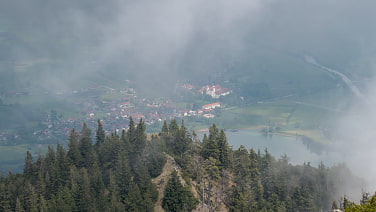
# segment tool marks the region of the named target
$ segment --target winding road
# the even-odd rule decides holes
[[[347,76],[342,73],[327,67],[320,64],[311,56],[305,56],[305,61],[319,68],[335,75],[339,76],[341,79],[349,88],[357,97],[363,97],[363,95],[358,88]]]

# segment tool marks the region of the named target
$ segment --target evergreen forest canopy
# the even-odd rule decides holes
[[[84,123],[81,131],[71,130],[67,148],[58,144],[55,150],[50,146],[47,153],[34,158],[29,151],[26,155],[23,174],[10,173],[0,177],[0,211],[163,211],[190,211],[194,210],[247,211],[326,211],[336,208],[346,209],[346,211],[370,211],[366,208],[374,208],[376,195],[372,197],[367,193],[363,194],[361,205],[356,205],[345,198],[338,198],[343,194],[341,188],[347,183],[356,180],[345,166],[341,165],[330,167],[321,164],[317,167],[311,167],[309,163],[296,166],[289,164],[286,154],[277,160],[267,150],[263,152],[252,149],[248,150],[242,147],[234,151],[229,147],[224,130],[218,129],[215,124],[210,126],[208,134],[200,141],[195,133],[189,133],[183,122],[179,125],[176,120],[165,121],[159,134],[146,135],[146,126],[142,119],[136,124],[131,117],[129,128],[106,137],[102,125],[99,120],[93,143],[91,130]]]

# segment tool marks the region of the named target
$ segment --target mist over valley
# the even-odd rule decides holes
[[[369,0],[355,2],[348,0],[319,1],[283,0],[236,0],[182,1],[162,0],[128,1],[110,0],[105,2],[82,0],[75,1],[9,0],[0,2],[0,171],[4,173],[11,171],[19,173],[24,169],[25,153],[29,150],[35,158],[49,151],[48,145],[55,147],[61,145],[68,149],[72,129],[80,130],[85,122],[92,133],[96,131],[99,119],[106,136],[119,135],[129,129],[131,116],[136,123],[143,121],[148,140],[152,134],[161,136],[165,121],[175,120],[185,126],[192,137],[198,132],[200,136],[199,142],[204,143],[202,133],[209,134],[212,124],[228,133],[228,142],[235,152],[248,139],[261,140],[261,150],[257,143],[246,148],[264,151],[262,142],[271,142],[277,153],[274,157],[282,160],[288,151],[294,152],[294,142],[297,151],[306,153],[297,155],[299,162],[317,167],[321,165],[320,158],[327,167],[347,167],[360,183],[352,183],[341,178],[349,186],[339,189],[340,193],[357,199],[363,191],[375,192],[376,169],[369,164],[375,159],[375,88],[374,84],[376,33],[374,26],[376,2]],[[251,131],[253,136],[240,136]],[[293,160],[293,165],[300,165]]]

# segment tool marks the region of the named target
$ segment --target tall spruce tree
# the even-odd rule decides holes
[[[219,159],[220,167],[223,168],[227,168],[230,164],[230,154],[231,150],[229,147],[225,133],[223,129],[221,129],[219,134],[217,143],[219,151]]]
[[[29,179],[33,177],[34,171],[32,157],[31,153],[28,151],[27,151],[25,159],[24,168],[24,173],[25,177]]]
[[[190,211],[194,209],[198,203],[198,200],[195,198],[190,190],[182,185],[176,171],[172,171],[170,178],[167,183],[162,201],[162,207],[167,211],[172,211],[179,212]]]
[[[99,119],[98,119],[97,123],[96,138],[96,146],[98,146],[103,143],[104,143],[105,139],[105,132],[103,128],[103,126]]]
[[[91,167],[91,166],[93,162],[93,149],[91,137],[91,131],[87,126],[85,122],[80,133],[80,139],[79,148],[82,158],[81,166],[88,167],[86,168]]]
[[[69,148],[68,152],[68,156],[72,164],[76,166],[80,166],[82,159],[82,158],[79,147],[78,138],[79,136],[75,129],[72,129],[70,133],[69,138],[68,148]]]
[[[136,142],[135,139],[136,141],[136,134],[135,136],[136,131],[135,124],[132,117],[130,117],[128,130],[126,134],[126,137],[131,146],[132,150]]]

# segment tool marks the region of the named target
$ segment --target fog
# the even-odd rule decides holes
[[[366,94],[365,92],[366,99],[358,99],[352,106],[346,114],[338,120],[337,134],[335,146],[337,151],[341,152],[346,163],[356,175],[360,176],[366,180],[371,191],[376,190],[376,185],[374,180],[376,177],[376,169],[373,165],[373,163],[376,159],[376,144],[375,146],[376,136],[375,126],[376,120],[376,113],[375,109],[376,103],[376,93],[375,80],[373,79],[369,85]]]
[[[2,45],[1,60],[10,59],[14,61],[36,61],[31,70],[39,70],[36,74],[37,84],[47,89],[61,89],[68,88],[95,73],[100,73],[120,80],[131,79],[148,93],[157,93],[171,92],[171,87],[179,80],[190,80],[200,78],[210,79],[210,73],[231,71],[233,63],[245,63],[252,58],[244,56],[247,52],[277,52],[295,57],[311,55],[327,66],[345,73],[359,84],[362,89],[363,100],[349,96],[350,107],[349,112],[336,122],[336,131],[339,138],[338,150],[343,153],[350,168],[360,175],[369,179],[376,179],[376,169],[371,162],[375,160],[376,122],[376,87],[372,85],[375,80],[366,80],[374,76],[376,52],[376,30],[374,26],[376,1],[370,0],[359,1],[345,0],[235,0],[231,1],[219,0],[198,1],[164,0],[123,1],[119,0],[102,1],[79,0],[75,1],[17,0],[3,0],[0,4],[1,27],[2,39],[8,39],[6,35],[12,36],[9,45]],[[277,71],[285,71],[281,68]]]
[[[250,49],[255,52],[265,49],[299,55],[305,54],[312,55],[326,64],[341,68],[346,71],[368,74],[368,69],[372,68],[375,43],[375,30],[372,26],[374,18],[373,9],[376,3],[369,0],[355,3],[349,0],[313,1],[256,0],[214,1],[174,1],[170,0],[150,1],[121,1],[113,0],[104,2],[100,1],[49,1],[37,0],[31,1],[16,0],[12,1],[2,1],[2,14],[11,23],[6,26],[18,36],[28,42],[12,49],[12,56],[16,58],[54,58],[70,63],[70,67],[61,67],[65,72],[74,69],[74,76],[66,80],[80,79],[93,70],[114,73],[123,78],[134,77],[136,81],[154,79],[143,84],[152,84],[154,89],[173,84],[186,72],[201,73],[229,71],[225,68],[235,60],[239,63],[250,58],[241,58],[242,54]],[[90,61],[96,65],[87,65],[86,61]]]

